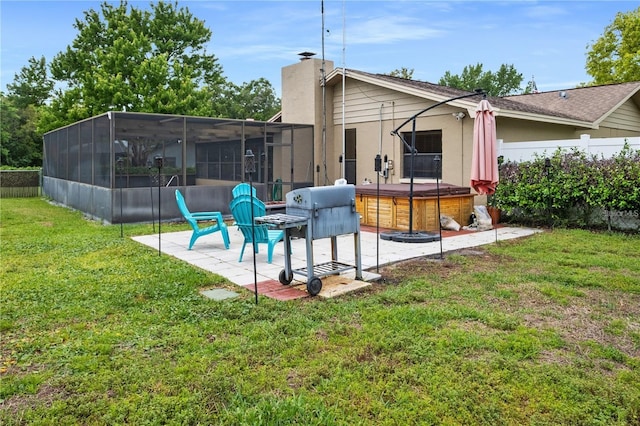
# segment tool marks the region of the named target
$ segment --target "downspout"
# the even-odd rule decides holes
[[[379,114],[379,141],[378,154],[381,158],[382,156],[382,147],[383,133],[382,112],[383,111],[384,103],[380,103]],[[381,172],[378,172],[379,176]],[[384,173],[382,173],[383,175],[384,177]]]
[[[464,172],[465,168],[464,167],[465,163],[464,156],[464,117],[460,119],[461,143],[461,168],[460,166],[461,172],[461,181],[460,185],[463,185],[464,181]]]

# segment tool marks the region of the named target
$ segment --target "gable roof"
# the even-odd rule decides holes
[[[602,121],[622,104],[631,98],[640,106],[640,82],[635,82],[587,87],[522,95],[499,97],[487,97],[493,108],[496,115],[506,117],[568,125],[587,128],[597,128]],[[345,69],[345,76],[354,79],[437,102],[454,97],[472,93],[467,91],[430,83],[381,74],[374,74],[352,69]],[[470,115],[474,115],[477,100],[472,97],[450,102],[449,105],[467,109]],[[343,68],[335,68],[327,77],[327,84],[332,85],[338,82],[343,72]],[[562,91],[566,96],[559,96]]]
[[[504,98],[533,106],[543,106],[554,113],[567,113],[579,120],[599,123],[622,104],[635,95],[639,99],[638,103],[640,107],[640,82],[630,82],[626,83],[613,84],[552,91],[532,94],[509,96]]]

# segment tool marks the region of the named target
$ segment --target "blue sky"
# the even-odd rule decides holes
[[[638,7],[638,1],[429,1],[403,0],[385,1],[329,0],[324,2],[324,58],[334,61],[336,67],[346,67],[374,73],[386,73],[403,67],[414,70],[413,79],[437,83],[447,70],[459,75],[466,65],[482,63],[485,71],[497,71],[501,64],[512,64],[524,77],[523,85],[533,76],[540,91],[570,88],[590,80],[585,71],[586,47],[598,38],[619,12],[628,12]],[[213,36],[208,51],[217,57],[227,78],[237,84],[263,77],[269,80],[279,94],[281,68],[298,61],[298,52],[311,51],[322,57],[323,17],[320,0],[274,1],[226,1],[182,0],[178,5],[186,7],[212,30]],[[77,33],[73,25],[76,18],[83,19],[83,11],[100,8],[100,1],[0,0],[1,32],[0,69],[0,87],[3,91],[32,55],[37,58],[44,56],[48,61],[71,44]],[[149,1],[131,0],[129,4],[139,8],[148,8]]]

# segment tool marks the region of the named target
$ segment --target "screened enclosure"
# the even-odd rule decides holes
[[[121,112],[110,112],[44,134],[43,159],[43,193],[55,201],[84,212],[90,216],[111,223],[125,223],[181,219],[175,200],[175,189],[181,189],[191,210],[219,211],[228,215],[232,188],[238,183],[250,180],[256,188],[258,197],[269,204],[276,204],[284,199],[284,194],[292,189],[313,185],[313,126],[292,124],[171,115]],[[253,173],[247,174],[247,151],[252,154]]]

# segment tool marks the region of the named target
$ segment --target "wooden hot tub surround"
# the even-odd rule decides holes
[[[379,189],[379,227],[396,230],[409,230],[409,204],[410,184],[380,184]],[[438,231],[440,224],[437,216],[438,190],[436,183],[420,184],[413,184],[413,231]],[[440,213],[452,217],[462,226],[469,225],[471,214],[473,210],[475,193],[473,195],[469,187],[462,187],[445,183],[439,183],[440,201]],[[356,209],[361,215],[361,225],[376,226],[378,218],[378,189],[376,184],[356,185]]]

